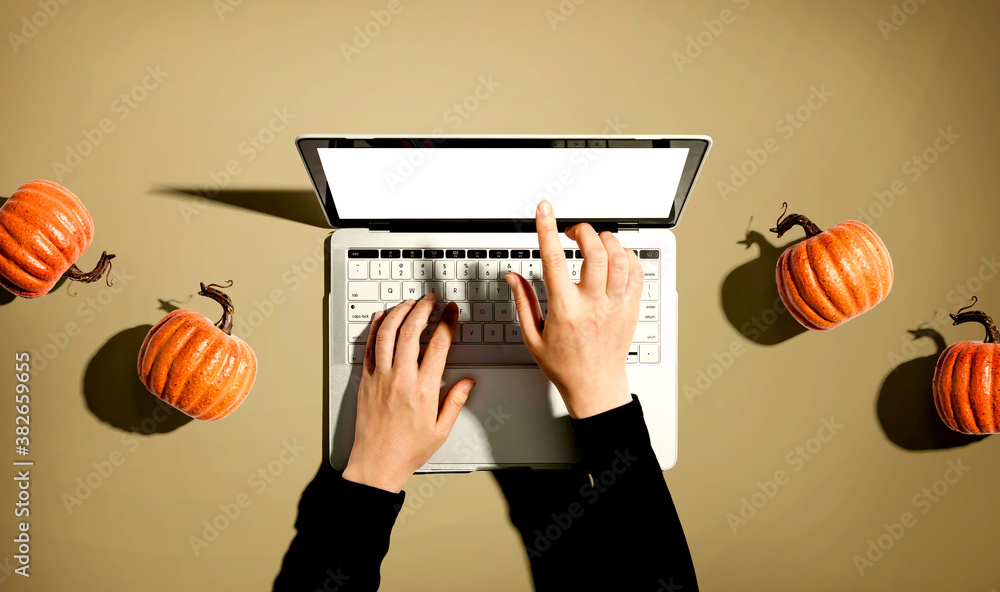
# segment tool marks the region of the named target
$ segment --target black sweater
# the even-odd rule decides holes
[[[588,418],[571,421],[581,453],[581,466],[586,472],[562,471],[498,471],[493,473],[508,501],[512,523],[521,533],[537,591],[577,589],[662,592],[698,590],[693,564],[680,521],[651,446],[640,403],[634,395],[631,403]],[[380,565],[389,548],[390,533],[406,493],[393,493],[345,480],[326,462],[302,496],[295,526],[297,530],[274,585],[274,591],[335,591],[376,590],[380,582]]]

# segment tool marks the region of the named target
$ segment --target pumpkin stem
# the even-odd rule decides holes
[[[783,211],[777,221],[775,228],[770,229],[770,231],[776,233],[778,238],[782,237],[784,233],[797,225],[802,226],[806,234],[806,239],[821,234],[822,230],[806,217],[798,214],[790,214],[785,216],[788,206],[787,202],[783,202]]]
[[[953,321],[953,325],[957,325],[968,322],[977,322],[983,325],[986,330],[986,334],[985,343],[1000,343],[1000,332],[989,315],[982,311],[973,311],[963,312],[977,303],[978,298],[973,296],[973,303],[959,310],[957,314],[949,314]]]
[[[108,255],[106,251],[103,252],[99,261],[96,266],[92,271],[84,273],[74,263],[63,275],[68,279],[85,283],[91,283],[101,278],[106,271],[110,271],[111,267],[111,260],[117,256],[113,254]],[[110,273],[107,274],[106,283],[109,287],[113,284]]]
[[[234,284],[230,279],[226,285],[200,283],[201,290],[197,294],[213,299],[223,307],[223,317],[214,325],[230,336],[231,334],[233,323],[234,306],[230,297],[218,288],[229,288]]]

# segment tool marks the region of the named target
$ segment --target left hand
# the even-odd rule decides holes
[[[367,342],[358,398],[355,442],[343,475],[344,479],[398,493],[412,474],[427,462],[446,440],[475,382],[472,378],[462,379],[451,387],[439,409],[439,392],[446,359],[457,324],[458,311],[455,303],[449,303],[428,343],[423,359],[418,366],[419,339],[435,303],[434,294],[428,294],[418,301],[407,300],[395,306],[387,313],[377,313],[373,318]]]

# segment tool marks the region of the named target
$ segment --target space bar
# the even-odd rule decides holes
[[[463,364],[468,365],[499,365],[522,364],[535,364],[534,359],[526,347],[520,344],[502,345],[485,344],[481,345],[452,344],[447,357],[447,365]]]

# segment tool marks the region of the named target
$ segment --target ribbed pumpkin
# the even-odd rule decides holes
[[[832,329],[874,307],[889,294],[893,283],[893,266],[888,250],[875,232],[861,221],[845,221],[823,232],[806,217],[798,214],[790,214],[783,218],[779,216],[777,227],[770,230],[780,237],[796,225],[803,226],[807,239],[789,247],[779,257],[775,272],[779,296],[793,317],[806,328],[819,331]],[[788,210],[785,202],[783,214]]]
[[[0,208],[0,285],[11,293],[26,298],[38,298],[48,293],[62,276],[85,283],[96,281],[110,268],[110,262],[115,256],[104,253],[93,271],[84,274],[74,263],[89,247],[94,235],[93,221],[81,201],[69,190],[54,182],[43,180],[35,180],[21,186]],[[110,274],[107,281],[111,285]]]
[[[221,419],[234,411],[245,399],[254,383],[257,369],[257,359],[251,347],[238,337],[231,334],[234,308],[230,297],[219,289],[231,287],[231,280],[228,285],[202,284],[199,294],[217,301],[223,308],[223,317],[215,324],[200,313],[186,309],[178,309],[168,314],[148,332],[141,347],[138,358],[138,372],[140,379],[151,393],[186,414],[197,419],[211,421]]]
[[[985,434],[1000,433],[1000,333],[990,317],[981,311],[965,311],[979,301],[974,296],[972,304],[950,315],[954,325],[969,322],[980,322],[986,329],[986,337],[983,342],[973,341],[958,342],[947,347],[938,358],[933,379],[933,391],[936,409],[943,422],[953,430],[967,434]]]

